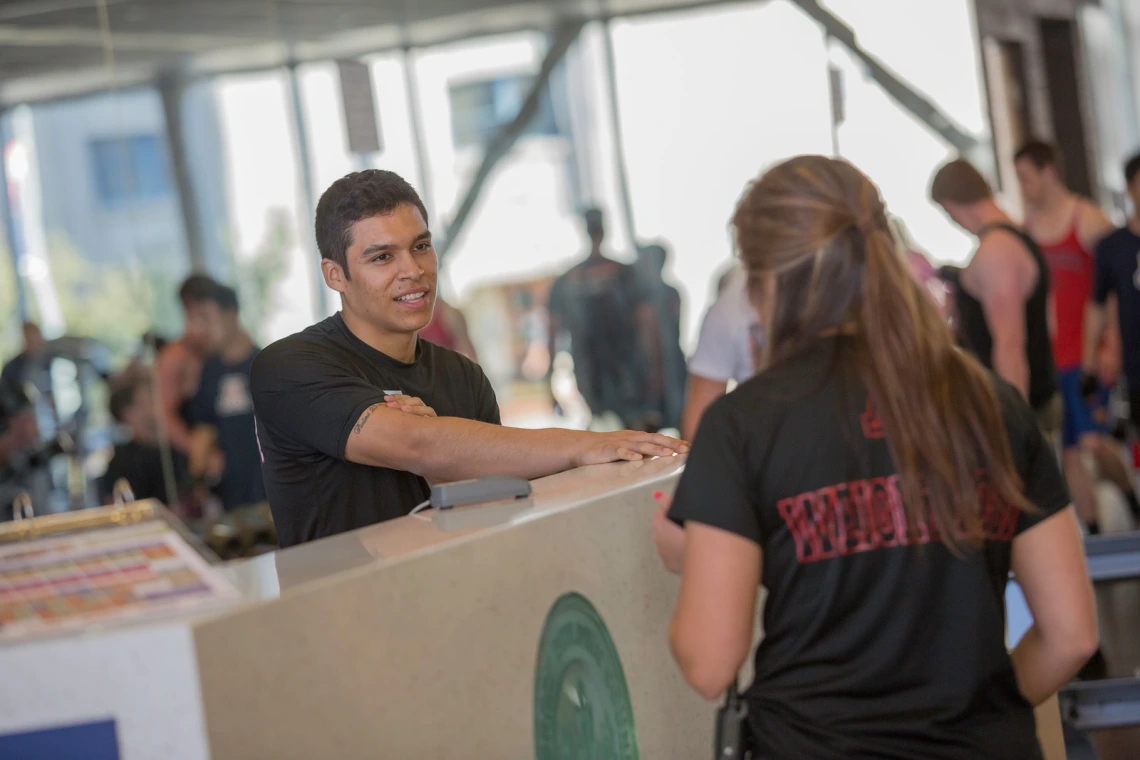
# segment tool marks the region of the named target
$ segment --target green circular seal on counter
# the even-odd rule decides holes
[[[547,617],[540,641],[535,679],[534,731],[536,760],[638,760],[639,754],[631,701],[619,656],[604,622],[594,606],[581,594],[567,593],[557,600]]]

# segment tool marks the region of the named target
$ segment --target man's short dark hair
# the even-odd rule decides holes
[[[125,414],[134,404],[138,389],[146,382],[135,377],[124,382],[112,391],[109,400],[110,412],[114,420],[121,424],[125,422]]]
[[[201,304],[208,302],[218,303],[218,292],[219,284],[212,278],[204,275],[196,274],[186,278],[179,289],[179,298],[184,306]]]
[[[1014,156],[1014,161],[1029,160],[1039,171],[1051,166],[1055,168],[1060,177],[1062,170],[1062,164],[1060,154],[1054,145],[1041,140],[1034,139],[1027,142],[1018,149]]]
[[[958,159],[947,164],[940,169],[933,178],[930,193],[932,200],[941,205],[949,202],[968,204],[992,198],[993,192],[985,178],[974,166],[964,159]]]
[[[331,260],[340,266],[346,279],[350,278],[347,262],[347,250],[351,243],[351,227],[357,222],[370,217],[388,215],[401,205],[411,205],[419,211],[425,223],[429,222],[428,212],[416,190],[396,173],[384,170],[370,169],[348,174],[335,182],[324,192],[317,205],[315,223],[317,245],[322,257]]]
[[[222,310],[235,312],[239,310],[239,299],[236,290],[226,285],[219,284],[217,287],[217,303]]]
[[[1137,153],[1125,163],[1124,172],[1127,185],[1131,185],[1140,173],[1140,153]]]

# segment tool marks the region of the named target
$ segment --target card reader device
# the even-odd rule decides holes
[[[430,505],[437,510],[444,510],[463,505],[528,497],[532,491],[531,485],[527,480],[498,476],[491,476],[478,479],[433,485],[430,490]]]

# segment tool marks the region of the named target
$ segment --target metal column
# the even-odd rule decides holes
[[[204,273],[208,271],[204,250],[201,220],[194,190],[194,183],[186,149],[183,119],[183,100],[186,84],[185,79],[177,73],[169,73],[158,78],[157,87],[161,98],[166,124],[166,133],[173,176],[177,187],[184,230],[191,270],[198,273]]]
[[[484,184],[499,161],[508,154],[511,148],[526,129],[538,111],[540,99],[548,84],[554,69],[561,61],[585,24],[584,19],[563,19],[552,36],[550,46],[543,60],[538,73],[515,118],[509,123],[502,126],[488,145],[480,165],[475,172],[447,228],[440,255],[445,256],[463,229],[481,193]]]
[[[6,162],[7,156],[5,150],[11,137],[4,114],[0,114],[0,191],[4,195],[0,201],[0,211],[5,231],[8,250],[13,272],[13,280],[17,298],[17,314],[22,323],[28,321],[30,317],[28,300],[22,275],[19,270],[19,257],[20,241],[16,231],[14,214],[12,213]]]
[[[419,98],[418,81],[414,67],[411,48],[406,45],[402,51],[402,61],[410,125],[412,130],[413,148],[419,179],[419,193],[430,214],[435,215],[435,207],[429,168],[424,143],[422,117]]]
[[[305,224],[302,228],[307,233],[314,229],[316,202],[313,187],[313,175],[311,159],[309,152],[309,140],[304,116],[297,70],[297,65],[294,61],[287,66],[290,96],[293,113],[298,165],[304,205]],[[315,289],[314,300],[317,320],[323,319],[328,309],[326,288],[318,260],[306,266],[312,273],[315,263],[314,285]],[[308,242],[304,247],[311,251],[315,233],[307,235]]]
[[[607,18],[602,22],[603,30],[603,48],[611,126],[615,153],[615,166],[617,174],[622,211],[629,235],[632,248],[636,250],[638,243],[622,136],[616,80],[616,68],[611,29],[611,20]]]

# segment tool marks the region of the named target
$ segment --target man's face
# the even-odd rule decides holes
[[[1038,169],[1033,162],[1027,159],[1015,161],[1015,168],[1023,200],[1027,207],[1038,207],[1042,204],[1050,182],[1055,181],[1055,170],[1048,166],[1043,169]]]
[[[336,264],[326,260],[323,264],[327,283],[342,294],[346,307],[376,329],[388,333],[413,333],[425,328],[431,319],[436,295],[437,258],[427,226],[419,210],[410,204],[402,204],[388,214],[361,219],[351,227],[351,242],[345,255],[349,278],[343,277]]]
[[[211,354],[220,350],[225,336],[225,330],[222,309],[215,303],[206,301],[198,303],[190,303],[185,305],[185,327],[184,338],[194,351],[203,356]]]

